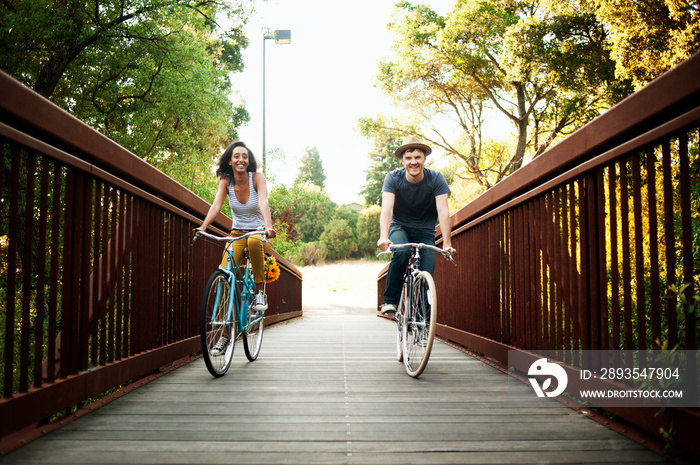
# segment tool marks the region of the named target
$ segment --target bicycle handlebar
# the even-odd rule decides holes
[[[253,231],[251,231],[243,235],[237,237],[225,236],[226,237],[214,235],[202,230],[196,229],[192,240],[192,244],[196,241],[199,236],[203,236],[220,242],[233,242],[245,239],[254,235],[260,235],[263,242],[267,242],[266,234],[264,229],[260,229]]]
[[[405,243],[403,244],[390,244],[386,251],[381,252],[376,255],[377,257],[393,253],[395,249],[404,248],[408,247],[422,249],[428,249],[433,250],[438,253],[442,255],[447,259],[451,261],[453,265],[457,266],[456,262],[449,251],[428,244],[420,243]]]

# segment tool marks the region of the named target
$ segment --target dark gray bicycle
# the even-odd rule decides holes
[[[397,249],[411,247],[411,257],[404,276],[404,282],[399,304],[394,318],[397,324],[397,360],[403,361],[407,374],[412,377],[419,377],[427,365],[432,348],[436,328],[437,314],[437,295],[433,277],[429,272],[420,270],[421,250],[426,249],[432,250],[448,259],[456,266],[455,262],[450,252],[431,245],[420,243],[408,243],[404,244],[391,244],[385,252],[380,252],[377,256],[393,253]]]

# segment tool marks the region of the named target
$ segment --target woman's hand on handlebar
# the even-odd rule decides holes
[[[276,237],[276,231],[272,228],[266,228],[265,230],[265,234],[267,238],[271,239],[275,237]]]

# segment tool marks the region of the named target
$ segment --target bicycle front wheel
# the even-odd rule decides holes
[[[430,273],[422,270],[408,288],[409,301],[404,318],[403,333],[404,365],[407,373],[412,377],[417,377],[425,370],[431,351],[435,334],[437,315],[436,291],[434,281]]]
[[[217,270],[211,276],[206,286],[202,304],[200,320],[200,337],[203,356],[207,369],[215,377],[223,376],[229,368],[232,359],[235,342],[235,312],[229,309],[231,287],[226,275],[223,271]]]
[[[396,350],[396,354],[398,362],[403,362],[403,328],[404,316],[406,312],[406,307],[408,299],[407,292],[407,285],[404,283],[397,311],[394,317],[397,323]]]

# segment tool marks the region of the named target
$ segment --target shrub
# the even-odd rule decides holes
[[[293,263],[298,266],[309,266],[324,262],[327,256],[327,251],[324,245],[318,242],[304,243],[299,242],[294,249],[290,251],[287,257]]]
[[[350,258],[351,254],[357,250],[357,246],[355,238],[351,228],[347,220],[341,219],[332,219],[326,226],[321,236],[321,243],[325,246],[328,251],[328,259],[345,259]]]
[[[357,225],[357,236],[358,252],[359,256],[374,256],[379,250],[376,245],[380,232],[379,219],[381,212],[381,208],[377,205],[373,205],[361,212]]]

